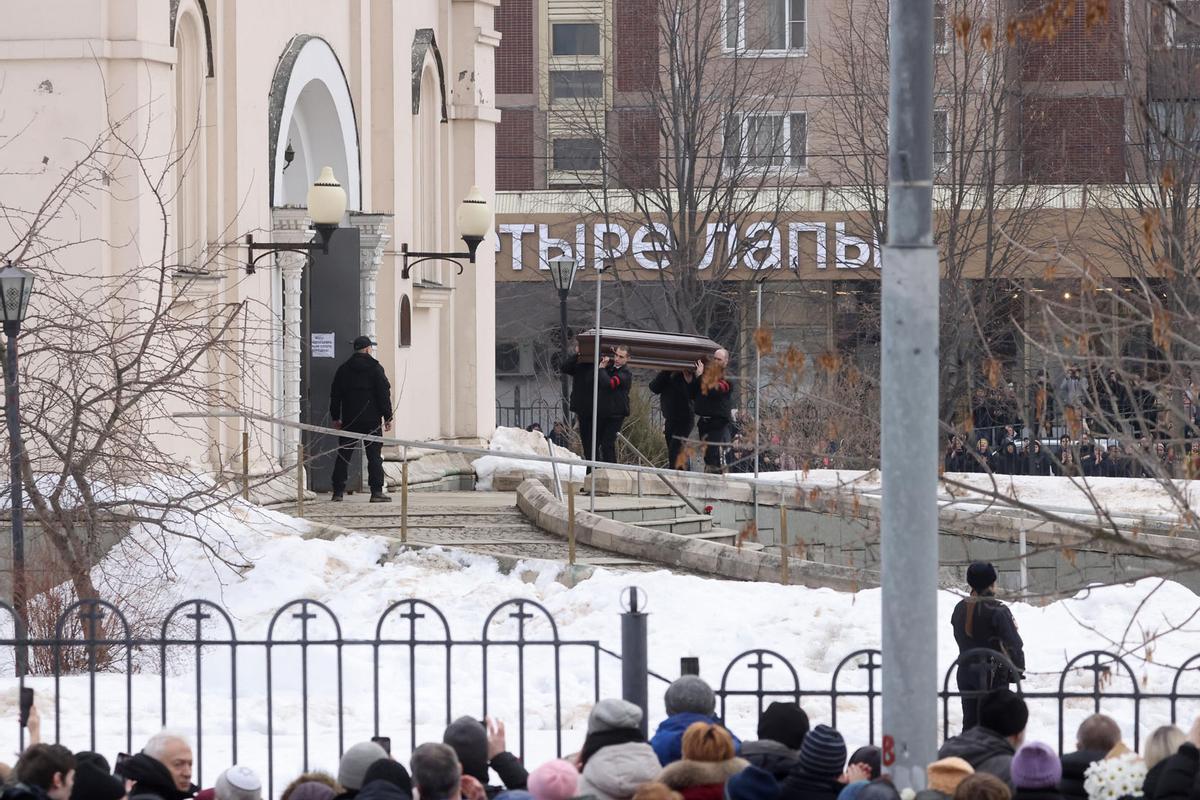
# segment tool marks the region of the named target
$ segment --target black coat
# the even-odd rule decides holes
[[[946,455],[944,461],[945,472],[974,472],[973,465],[974,460],[971,456],[965,449],[958,449],[956,450],[950,450]]]
[[[177,789],[172,775],[165,765],[144,753],[136,753],[122,765],[122,774],[125,779],[134,781],[134,785],[129,792],[128,800],[184,800],[193,796],[198,791],[198,787],[193,786],[186,792]]]
[[[1022,639],[1018,632],[1010,609],[991,595],[987,594],[961,600],[953,610],[951,622],[955,639],[961,653],[976,648],[987,648],[1006,653],[1019,670],[1023,671],[1025,667]],[[983,666],[981,662],[973,660],[959,665],[959,684],[962,689],[990,689],[1001,688],[1015,680],[1016,676],[1003,674],[1006,670],[1000,669],[983,685],[983,675],[977,674]],[[967,678],[967,685],[963,686],[964,678],[969,672],[979,679]]]
[[[659,371],[647,386],[652,393],[659,395],[665,431],[669,433],[682,432],[690,433],[695,423],[692,399],[692,384],[696,383],[696,378],[690,381],[686,380],[680,371]]]
[[[599,375],[599,390],[597,400],[597,414],[598,418],[613,417],[628,417],[630,412],[630,394],[632,383],[632,375],[628,367],[618,367],[611,364],[606,367],[601,367]]]
[[[40,787],[35,785],[23,783],[16,783],[4,786],[3,791],[0,795],[0,799],[5,800],[48,800],[48,795],[46,791]]]
[[[781,784],[778,800],[836,800],[843,786],[834,779],[819,778],[806,774],[798,764]]]
[[[1016,788],[1013,793],[1012,800],[1066,800],[1057,788],[1042,788],[1038,789]]]
[[[593,363],[580,363],[573,356],[564,360],[560,367],[562,373],[571,377],[571,387],[569,399],[570,410],[580,416],[590,418],[592,409],[592,391],[594,368]]]
[[[732,380],[727,377],[722,378],[715,384],[706,389],[703,387],[704,377],[692,381],[691,392],[695,414],[699,417],[712,417],[727,420],[732,420],[732,411],[734,407],[736,394],[736,388]]]
[[[1085,773],[1088,767],[1094,762],[1103,759],[1107,753],[1100,751],[1078,751],[1066,754],[1061,757],[1062,775],[1058,788],[1059,792],[1065,800],[1086,800],[1087,795],[1084,789]]]
[[[798,764],[798,751],[791,750],[781,743],[767,739],[757,741],[743,742],[739,755],[752,765],[770,772],[780,783],[784,782],[788,776]]]
[[[1164,761],[1164,766],[1158,779],[1153,800],[1197,800],[1200,796],[1200,752],[1193,743],[1185,742],[1176,753]]]
[[[371,781],[361,788],[355,796],[356,800],[412,800],[412,795],[390,780],[377,779]]]
[[[1032,449],[1025,456],[1025,465],[1024,474],[1040,476],[1050,476],[1052,463],[1050,458],[1044,449],[1033,453]]]
[[[390,383],[381,364],[367,353],[356,352],[337,369],[330,390],[330,416],[332,420],[341,422],[343,428],[350,431],[369,433],[379,428],[384,420],[391,421],[393,417],[390,393]]]
[[[1153,800],[1157,797],[1158,785],[1160,778],[1170,758],[1165,758],[1152,767],[1147,774],[1143,786],[1143,792],[1145,800]]]

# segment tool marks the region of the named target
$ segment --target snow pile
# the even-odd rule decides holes
[[[495,451],[556,457],[576,461],[580,459],[571,451],[553,444],[540,433],[516,428],[498,427],[489,444],[489,450]],[[473,461],[477,477],[476,489],[480,491],[492,491],[493,479],[497,474],[522,473],[527,477],[554,479],[552,464],[545,462],[523,460],[497,456],[484,456]],[[582,466],[568,466],[560,464],[557,468],[558,480],[565,482],[569,481],[583,482],[586,469]]]
[[[993,502],[998,510],[1011,507],[986,495],[999,495],[1054,512],[1096,518],[1095,504],[1114,517],[1178,520],[1182,512],[1200,505],[1200,481],[1176,480],[1172,482],[1178,497],[1161,481],[1150,479],[989,475],[972,473],[951,473],[952,480],[972,486],[972,491],[940,484],[939,495],[941,504],[976,510]],[[879,470],[812,470],[761,473],[761,478],[810,490],[852,492],[867,496],[878,496],[883,489]]]
[[[272,705],[268,718],[267,657],[263,647],[247,646],[238,651],[236,718],[229,701],[233,683],[227,646],[207,646],[202,661],[204,761],[202,779],[207,785],[233,759],[230,730],[238,727],[238,761],[265,771],[268,721],[272,727],[276,793],[303,763],[303,713],[308,712],[309,767],[335,769],[339,747],[339,678],[346,710],[342,719],[345,746],[374,735],[372,688],[380,680],[380,734],[389,736],[402,759],[410,750],[409,649],[400,645],[380,646],[377,674],[371,644],[380,616],[396,601],[419,597],[439,608],[454,640],[488,640],[486,712],[508,721],[509,746],[532,766],[555,754],[560,725],[562,752],[573,752],[583,741],[596,678],[593,650],[575,645],[529,647],[522,662],[509,642],[519,635],[511,606],[484,625],[491,609],[519,597],[543,604],[555,623],[528,606],[523,636],[534,642],[595,640],[619,653],[622,590],[634,584],[646,593],[652,671],[677,676],[680,656],[699,656],[702,675],[717,685],[732,659],[747,650],[767,647],[791,660],[802,692],[827,690],[841,660],[855,650],[880,646],[880,591],[841,593],[832,590],[724,581],[658,572],[632,574],[601,570],[570,589],[555,580],[563,566],[539,561],[505,575],[491,558],[434,550],[407,553],[381,566],[387,540],[355,534],[332,541],[302,538],[303,522],[235,502],[224,512],[197,516],[190,533],[204,532],[227,563],[216,561],[196,539],[169,537],[165,548],[152,531],[141,531],[125,540],[93,573],[103,585],[120,578],[129,610],[197,598],[219,603],[229,611],[239,640],[276,641],[270,652]],[[1067,659],[1086,650],[1116,648],[1126,653],[1133,674],[1116,672],[1104,680],[1109,691],[1168,692],[1176,667],[1200,650],[1198,598],[1181,585],[1145,579],[1134,585],[1099,589],[1043,607],[1018,604],[1013,609],[1026,645],[1029,692],[1055,691]],[[450,678],[446,674],[446,647],[419,646],[414,662],[417,741],[439,740],[449,702],[451,716],[484,714],[481,648],[453,647]],[[135,749],[161,725],[160,697],[166,692],[168,725],[195,737],[197,668],[193,648],[171,648],[166,678],[159,677],[157,653],[148,653],[132,682]],[[101,675],[96,684],[96,748],[111,759],[125,748],[125,676]],[[60,682],[62,741],[79,750],[92,746],[88,727],[89,683],[84,675]],[[337,616],[338,629],[320,606],[309,605],[308,638],[318,641],[335,634],[369,643],[342,647],[311,645],[306,671],[294,644],[302,634],[296,606],[275,617],[281,606],[300,597],[320,602]],[[840,697],[835,717],[851,748],[868,740],[868,713],[862,698]],[[943,591],[938,597],[938,686],[956,653],[948,622],[958,595]],[[1057,746],[1057,700],[1032,698],[1028,736]],[[727,725],[740,736],[754,739],[757,709],[753,698],[735,698],[724,710]],[[46,732],[53,737],[55,682],[34,678]],[[1170,719],[1168,702],[1143,702],[1141,737]],[[600,655],[600,696],[620,693],[619,662]],[[751,689],[758,677],[746,658],[728,670],[726,690]],[[762,676],[767,686],[782,693],[794,690],[790,671],[776,661]],[[445,635],[437,616],[425,608],[415,632],[422,641],[437,642]],[[801,699],[814,723],[834,721],[829,697],[813,695]],[[16,715],[17,682],[0,678],[0,720]],[[1104,704],[1132,741],[1133,703],[1115,700]],[[850,664],[838,676],[838,691],[866,688],[867,671]],[[1078,723],[1092,711],[1088,700],[1067,701],[1067,746]],[[383,626],[383,638],[407,638],[410,621],[394,610]],[[651,678],[651,728],[663,719],[663,682]],[[1067,689],[1089,689],[1094,673],[1074,670],[1066,679]],[[1184,728],[1200,710],[1200,701],[1182,700],[1176,710]],[[0,752],[12,753],[17,747],[15,726],[0,726]],[[228,639],[223,620],[216,616],[204,624],[207,639]],[[556,654],[561,667],[562,708],[554,706]],[[11,653],[0,651],[0,674],[11,675]],[[522,687],[527,713],[522,727],[515,711]],[[1196,692],[1196,679],[1181,680],[1180,692]],[[954,701],[949,715],[956,733],[960,712]],[[305,680],[309,702],[305,710],[299,699]],[[159,578],[163,562],[172,566],[165,581]],[[139,588],[157,602],[141,603]]]

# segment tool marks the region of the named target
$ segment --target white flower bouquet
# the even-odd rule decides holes
[[[1122,798],[1138,798],[1143,796],[1143,786],[1147,772],[1144,761],[1135,753],[1129,752],[1113,758],[1104,759],[1092,763],[1085,772],[1084,788],[1089,800],[1118,800]]]

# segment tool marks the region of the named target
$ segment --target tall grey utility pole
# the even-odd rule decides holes
[[[898,789],[925,787],[925,767],[937,757],[937,630],[938,328],[939,269],[932,234],[932,198],[933,0],[891,0],[889,7],[890,74],[887,239],[882,261],[882,532],[882,686],[883,760]]]

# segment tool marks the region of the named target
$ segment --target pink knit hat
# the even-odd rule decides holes
[[[580,774],[570,762],[560,759],[547,761],[529,774],[527,788],[535,800],[568,800],[575,798]]]

